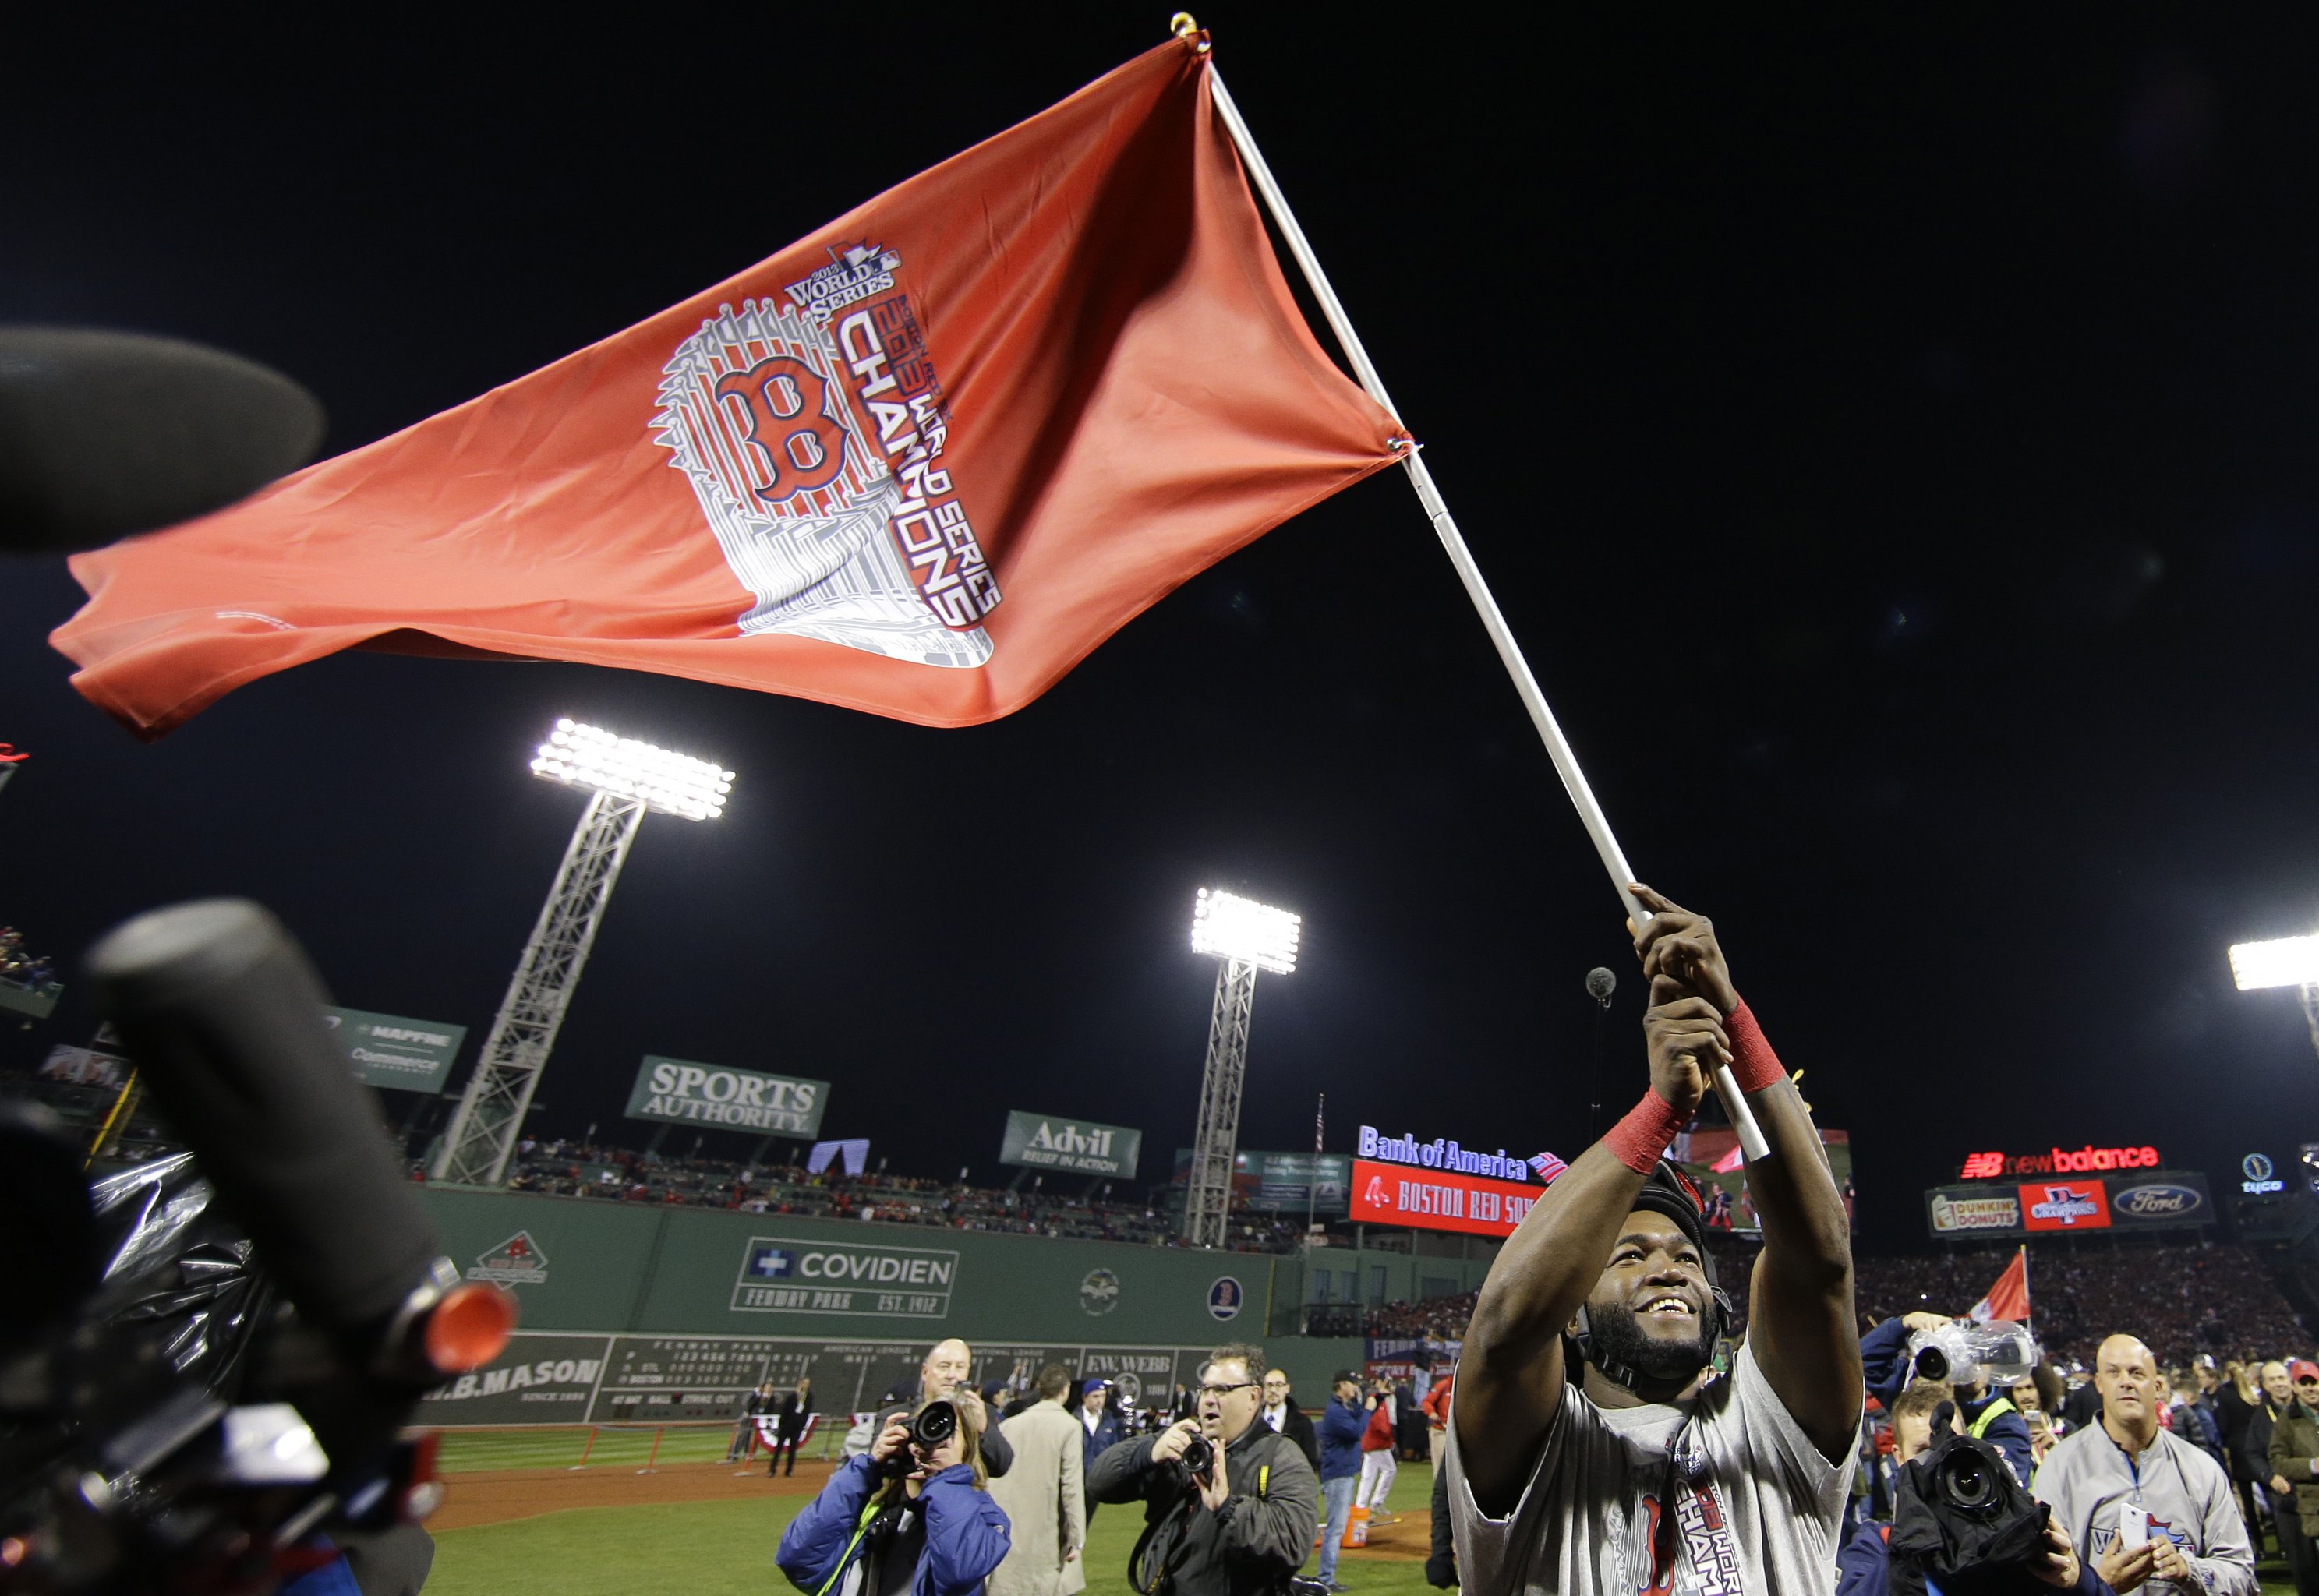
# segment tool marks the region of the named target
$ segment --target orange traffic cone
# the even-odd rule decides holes
[[[1350,1511],[1340,1546],[1349,1549],[1364,1547],[1367,1543],[1371,1513],[1368,1508],[1355,1506]]]

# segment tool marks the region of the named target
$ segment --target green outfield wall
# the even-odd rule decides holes
[[[826,1412],[874,1400],[934,1341],[957,1335],[976,1347],[978,1378],[1006,1374],[1015,1360],[1064,1362],[1078,1372],[1168,1384],[1190,1378],[1201,1350],[1226,1339],[1261,1340],[1313,1406],[1324,1400],[1331,1369],[1359,1362],[1361,1342],[1265,1334],[1295,1324],[1305,1282],[1298,1258],[429,1186],[424,1199],[463,1275],[502,1283],[519,1299],[524,1333],[506,1356],[461,1393],[456,1384],[428,1402],[421,1418],[438,1423],[654,1421],[724,1416],[758,1379],[812,1377]]]

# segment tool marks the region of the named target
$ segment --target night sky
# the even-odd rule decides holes
[[[2319,1139],[2319,1068],[2291,993],[2234,993],[2224,945],[2319,926],[2319,148],[2309,77],[2319,29],[2231,7],[2059,6],[1800,20],[1756,12],[1622,8],[1508,26],[1502,9],[1401,8],[1361,30],[1331,9],[1203,10],[1222,68],[1358,322],[1643,878],[1719,922],[1737,978],[1826,1124],[1852,1130],[1868,1242],[1922,1246],[1921,1192],[1974,1150],[2147,1142],[2231,1190],[2240,1156]],[[0,559],[0,735],[35,755],[0,798],[0,917],[63,960],[138,908],[215,892],[258,897],[297,930],[343,1003],[486,1029],[583,800],[528,776],[528,747],[562,714],[725,762],[739,778],[721,822],[647,821],[540,1090],[539,1131],[649,1135],[618,1116],[645,1051],[832,1079],[825,1135],[864,1135],[901,1170],[989,1178],[1009,1106],[1141,1127],[1147,1177],[1190,1139],[1214,969],[1186,943],[1195,888],[1233,887],[1305,915],[1304,967],[1259,982],[1242,1146],[1308,1146],[1318,1090],[1339,1151],[1363,1123],[1525,1152],[1583,1142],[1595,1019],[1584,971],[1616,968],[1612,1103],[1642,1090],[1639,987],[1603,874],[1401,473],[1385,473],[1187,583],[1015,717],[955,732],[644,673],[349,654],[256,682],[148,748],[76,697],[44,636],[79,600],[60,559]],[[278,365],[322,398],[335,454],[448,407],[684,298],[1162,40],[1167,9],[705,7],[601,23],[560,8],[267,15],[82,8],[34,23],[0,113],[0,320],[128,327],[210,341]],[[23,1062],[94,1024],[78,991],[45,1027],[0,1032],[0,1057]]]

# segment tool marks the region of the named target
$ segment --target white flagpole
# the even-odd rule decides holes
[[[1415,491],[1502,662],[1630,918],[1638,927],[1652,917],[1629,888],[1636,879],[1580,766],[1427,468],[1419,448],[1412,442],[1403,448],[1403,462]],[[1388,412],[1398,415],[1374,365],[1213,62],[1209,68],[1213,99],[1249,171],[1364,389]],[[1713,1077],[1748,1161],[1763,1159],[1771,1150],[1727,1065],[1718,1065]],[[1190,17],[1179,13],[1174,26],[1180,37],[1193,32]]]

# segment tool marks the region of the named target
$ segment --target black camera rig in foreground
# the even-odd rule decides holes
[[[430,1442],[402,1438],[416,1402],[429,1389],[495,1357],[514,1323],[513,1300],[493,1286],[462,1283],[390,1150],[387,1132],[323,1023],[327,996],[294,941],[257,904],[221,898],[158,910],[118,927],[89,953],[88,973],[105,1016],[190,1151],[88,1183],[82,1152],[43,1109],[0,1105],[0,1276],[11,1284],[0,1317],[0,1593],[264,1592],[336,1555],[326,1537],[415,1524],[438,1500]]]

